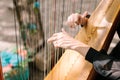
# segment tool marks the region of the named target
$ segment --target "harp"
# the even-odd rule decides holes
[[[22,39],[23,45],[27,50],[29,49],[31,53],[33,53],[32,57],[34,57],[34,53],[36,54],[37,50],[39,52],[40,49],[37,44],[40,42],[41,42],[41,38],[39,38],[39,34],[40,34],[43,40],[42,41],[46,40],[48,36],[50,36],[55,32],[60,31],[61,27],[65,27],[64,26],[62,23],[67,19],[64,19],[73,12],[74,12],[77,10],[84,12],[85,10],[94,9],[92,6],[97,4],[98,0],[89,0],[87,4],[92,4],[87,6],[89,7],[88,9],[84,9],[87,7],[83,3],[88,1],[86,0],[39,0],[13,0],[15,7],[16,14],[18,22],[18,23],[21,28],[22,24],[22,23],[26,23],[26,20],[21,20],[22,15],[19,13],[23,12],[21,10],[29,11],[28,14],[30,15],[30,12],[32,16],[29,16],[30,17],[35,18],[30,22],[32,23],[34,19],[38,27],[37,29],[38,31],[34,37],[29,35],[29,30],[25,29],[25,32],[23,32],[23,34],[19,33],[22,35],[24,35],[24,33],[27,33],[28,35],[27,34],[28,37],[26,41],[24,41],[25,37],[23,36]],[[88,24],[86,28],[82,28],[75,38],[85,43],[90,45],[94,48],[98,50],[104,49],[107,50],[113,36],[116,28],[116,24],[117,24],[120,18],[120,10],[119,12],[120,6],[119,8],[120,1],[118,0],[102,0],[99,5],[96,9],[92,14],[89,20]],[[52,54],[51,47],[45,48],[41,48],[45,55],[42,56],[43,58],[39,57],[40,58],[45,61],[47,61],[47,65],[46,64],[45,62],[43,65],[44,66],[42,69],[41,74],[38,74],[38,80],[43,80],[43,78],[46,80],[78,80],[78,78],[81,80],[87,80],[85,79],[92,80],[98,78],[95,76],[96,74],[94,70],[91,71],[92,67],[92,65],[86,61],[84,59],[80,54],[74,51],[70,50],[66,50],[65,52],[59,60],[59,57],[58,53],[55,53],[54,56],[54,62],[55,67],[52,69],[51,64],[52,66],[51,60]],[[35,3],[38,11],[39,10],[37,14],[34,14],[33,3]],[[33,78],[29,78],[29,80],[36,80],[32,77],[36,77],[37,74],[31,74],[29,75]],[[3,80],[2,68],[0,68],[1,74],[0,80]],[[102,44],[99,46],[95,46],[97,45],[95,44],[100,42]],[[16,43],[20,48],[21,46],[17,43],[19,43],[19,39]],[[31,45],[30,43],[31,42],[36,42],[35,44]],[[44,58],[44,57],[44,56],[48,56],[48,59]],[[39,1],[40,3],[40,9],[38,9],[39,5]],[[25,16],[26,18],[27,14],[25,11]],[[46,46],[49,44],[45,43],[45,47]],[[100,37],[99,38],[96,36],[100,35]],[[101,34],[102,31],[105,34]],[[55,50],[55,52],[58,52],[58,50]],[[31,1],[27,3],[26,2],[26,1]],[[100,32],[101,33],[95,34],[98,32]],[[23,77],[25,76],[22,76],[22,79],[24,80]],[[47,33],[51,33],[49,34],[47,36]],[[21,38],[21,36],[19,36],[17,37]],[[41,66],[37,66],[40,68],[41,68]],[[27,42],[28,39],[30,42]],[[91,34],[92,32],[93,30],[93,34]],[[34,64],[31,66],[35,66]],[[49,30],[46,29],[49,28]],[[83,33],[82,34],[82,35],[79,34]],[[45,68],[46,66],[48,67],[46,68]],[[75,4],[78,3],[77,5]],[[42,30],[44,29],[45,31]],[[21,45],[21,40],[20,43]],[[91,43],[94,42],[96,43]],[[59,61],[57,62],[58,59]],[[43,63],[38,63],[41,64]],[[15,23],[17,22],[15,19],[16,22]]]
[[[79,32],[76,36],[75,39],[76,39],[85,43],[86,44],[87,44],[99,51],[99,50],[103,49],[107,51],[107,50],[115,32],[116,26],[118,24],[120,17],[120,1],[118,0],[101,0],[101,1],[98,6],[92,14],[88,21],[88,22],[87,26],[84,26]],[[83,59],[85,58],[81,56],[80,53],[78,53],[72,50],[66,50],[64,54],[62,56],[58,62],[55,66],[45,78],[44,80],[97,80],[97,78],[94,73],[93,70],[91,72],[92,66],[92,65]]]

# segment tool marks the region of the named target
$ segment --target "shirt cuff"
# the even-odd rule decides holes
[[[85,57],[86,60],[92,63],[93,63],[94,59],[99,53],[98,51],[92,48],[90,48],[87,53]]]

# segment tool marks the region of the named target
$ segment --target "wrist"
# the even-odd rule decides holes
[[[91,47],[87,45],[83,43],[84,44],[80,44],[76,46],[74,50],[78,52],[83,56],[85,57],[87,54],[90,48]]]

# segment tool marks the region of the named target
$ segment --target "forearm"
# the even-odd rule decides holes
[[[79,43],[76,45],[75,46],[74,50],[78,52],[83,56],[85,57],[87,54],[90,48],[90,46],[83,43]]]

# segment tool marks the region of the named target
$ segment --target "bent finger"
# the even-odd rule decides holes
[[[85,17],[89,14],[87,13],[89,12],[85,11],[82,16],[83,17]]]

